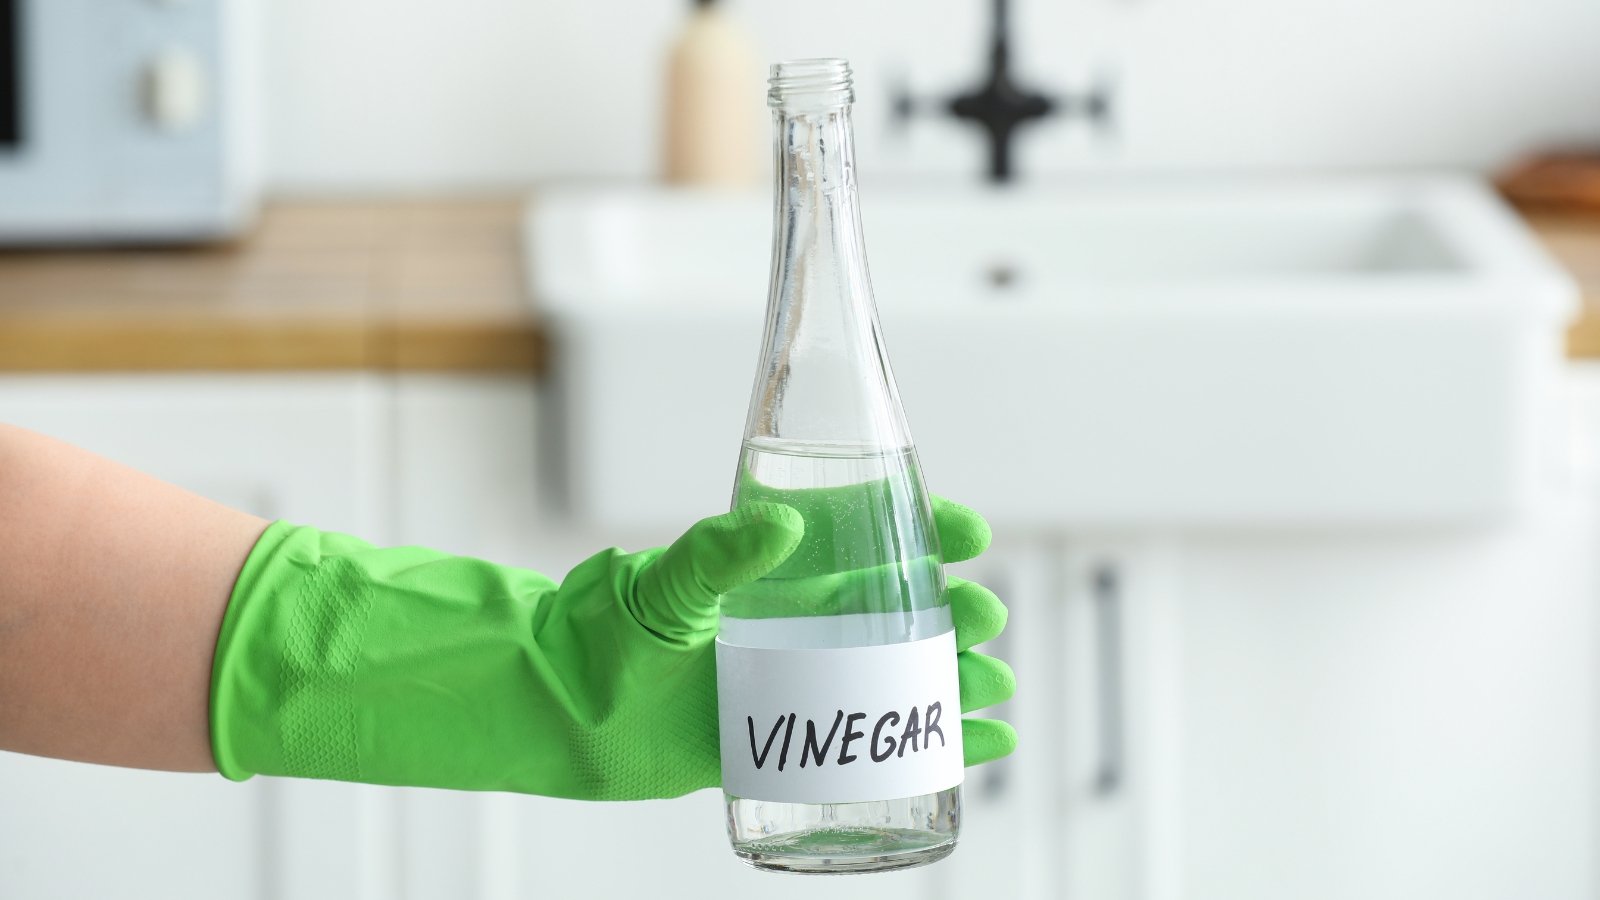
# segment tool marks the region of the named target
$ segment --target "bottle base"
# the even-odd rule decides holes
[[[752,867],[767,871],[803,874],[849,874],[892,871],[926,865],[943,859],[952,853],[957,843],[955,836],[918,831],[865,828],[814,829],[737,845],[733,849],[739,859]]]

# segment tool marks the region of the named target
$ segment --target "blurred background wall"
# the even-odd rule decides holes
[[[1599,5],[1591,0],[1409,0],[1103,0],[1077,3],[1020,2],[1013,11],[1016,72],[1030,86],[1052,94],[1085,88],[1100,76],[1115,79],[1118,107],[1117,135],[1097,141],[1081,124],[1030,129],[1019,140],[1019,162],[1023,172],[1406,166],[1494,166],[1529,146],[1600,137]],[[679,0],[531,3],[520,0],[277,0],[263,8],[267,183],[283,189],[353,191],[515,185],[543,176],[643,176],[657,171],[663,58],[688,4]],[[848,57],[859,75],[858,139],[864,166],[920,172],[973,172],[980,138],[959,122],[920,120],[902,135],[889,127],[891,86],[903,79],[916,95],[945,94],[978,81],[988,33],[988,5],[958,0],[743,2],[728,4],[770,59],[828,54]]]

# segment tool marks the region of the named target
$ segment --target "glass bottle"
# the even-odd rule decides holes
[[[783,502],[802,512],[807,530],[796,551],[771,575],[724,597],[717,652],[727,824],[736,855],[760,869],[817,873],[882,871],[933,862],[953,851],[960,823],[961,745],[954,637],[930,505],[888,361],[868,276],[856,187],[850,109],[853,93],[849,67],[842,59],[784,62],[772,67],[769,98],[776,127],[776,177],[773,258],[765,334],[734,492],[734,506],[753,501]]]

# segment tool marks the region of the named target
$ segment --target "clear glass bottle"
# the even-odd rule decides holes
[[[790,560],[765,579],[724,597],[718,650],[727,823],[736,855],[762,869],[819,873],[880,871],[930,863],[953,851],[960,823],[960,731],[953,632],[931,509],[884,346],[867,270],[856,186],[850,108],[854,95],[848,66],[843,60],[802,60],[773,66],[769,99],[776,127],[776,182],[773,262],[764,341],[735,488],[733,504],[772,500],[795,506],[806,519],[806,535]],[[759,715],[749,693],[799,692]],[[755,788],[753,778],[779,778]]]

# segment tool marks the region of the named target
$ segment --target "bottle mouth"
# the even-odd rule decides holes
[[[774,107],[841,107],[854,102],[852,74],[847,60],[833,58],[821,58],[784,61],[774,64],[770,71],[768,105]]]

